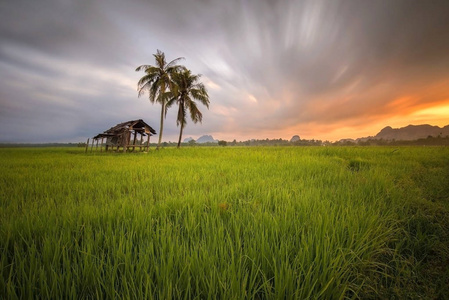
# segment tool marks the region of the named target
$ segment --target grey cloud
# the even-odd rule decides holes
[[[62,120],[69,125],[61,127],[58,134],[49,130],[44,139],[87,136],[97,133],[99,127],[108,127],[127,118],[142,117],[158,128],[159,107],[150,105],[145,98],[137,99],[135,84],[142,74],[133,71],[138,65],[152,63],[152,54],[158,49],[164,50],[169,60],[183,55],[187,67],[217,85],[217,89],[209,88],[211,96],[211,110],[204,109],[203,126],[188,124],[186,134],[196,135],[211,133],[271,130],[308,122],[328,124],[332,122],[354,121],[355,116],[380,116],[390,102],[410,86],[426,87],[449,76],[449,21],[449,1],[331,1],[182,0],[84,1],[42,0],[2,1],[0,8],[0,72],[3,80],[0,84],[0,127],[7,128],[12,116],[23,119],[28,127]],[[167,117],[165,134],[168,139],[175,140],[178,129],[171,111]],[[10,130],[2,129],[0,140],[11,139]],[[438,101],[433,98],[422,101]]]

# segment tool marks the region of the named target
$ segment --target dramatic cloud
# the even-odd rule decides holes
[[[0,10],[0,141],[27,142],[80,141],[125,120],[143,118],[158,130],[160,107],[151,105],[145,97],[137,98],[136,83],[143,74],[134,71],[140,64],[153,64],[153,53],[160,48],[169,59],[185,57],[183,63],[195,73],[200,73],[211,97],[210,111],[203,108],[203,125],[188,124],[184,135],[197,137],[203,134],[212,134],[219,139],[289,138],[296,133],[305,138],[334,139],[374,134],[386,125],[403,126],[413,123],[448,124],[449,90],[449,1],[353,1],[187,0],[76,1],[72,0],[16,0],[1,2]],[[175,120],[175,108],[167,116],[163,139],[175,141],[178,133]]]

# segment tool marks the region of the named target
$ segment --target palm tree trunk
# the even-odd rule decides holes
[[[165,103],[162,103],[161,108],[162,106],[161,111],[160,128],[159,138],[158,140],[158,144],[156,150],[159,150],[161,143],[163,132],[163,124],[165,108]]]
[[[163,122],[165,115],[165,107],[166,103],[164,97],[166,87],[164,82],[162,82],[162,84],[159,97],[161,97],[162,102],[161,105],[161,115],[160,126],[160,130],[158,142],[158,146],[157,146],[156,150],[159,150],[160,147],[163,134]]]
[[[180,148],[182,136],[184,124],[185,123],[181,122],[181,126],[179,138],[177,148]]]

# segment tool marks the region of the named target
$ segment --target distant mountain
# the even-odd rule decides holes
[[[393,128],[389,126],[382,129],[378,134],[373,137],[368,137],[357,139],[357,141],[363,141],[369,139],[400,140],[415,140],[423,138],[427,138],[429,136],[437,137],[438,136],[444,137],[449,136],[449,125],[441,128],[437,126],[433,126],[426,124],[422,125],[409,125],[405,127],[399,128]]]
[[[298,135],[294,135],[290,140],[290,142],[295,142],[300,140],[300,137]]]
[[[189,141],[194,140],[192,137],[188,137],[183,140],[184,143],[188,143]]]
[[[204,135],[202,136],[195,141],[198,143],[218,143],[218,140],[216,140],[210,135]]]

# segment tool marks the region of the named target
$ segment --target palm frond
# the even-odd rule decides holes
[[[137,67],[135,71],[138,71],[136,72],[143,70],[144,70],[144,71],[150,67],[153,67],[150,65],[142,65],[138,67]]]
[[[157,83],[158,83],[159,79],[155,80],[154,84],[151,85],[149,93],[149,97],[151,102],[154,103],[156,100],[156,95],[158,94],[160,87]]]
[[[148,74],[155,74],[153,75],[158,76],[160,73],[161,72],[160,68],[159,68],[155,66],[150,66],[144,71]]]
[[[167,99],[168,99],[165,105],[165,115],[166,117],[169,108],[170,108],[176,103],[177,99],[178,98],[174,97],[172,92],[167,92]]]
[[[151,82],[148,82],[143,85],[139,87],[138,88],[138,97],[141,97],[146,91],[150,91],[151,86]]]
[[[153,54],[153,55],[155,58],[156,63],[157,67],[161,69],[165,69],[166,63],[165,58],[165,54],[161,51],[158,49],[156,54]]]
[[[195,88],[191,90],[191,94],[194,99],[197,100],[208,108],[209,108],[209,97],[206,88],[203,86],[205,85],[199,84],[201,85],[196,85],[200,88]]]
[[[177,101],[178,99],[176,97],[172,97],[170,98],[169,98],[166,104],[166,107],[169,108],[173,106]]]
[[[202,120],[202,114],[199,110],[195,102],[190,99],[188,100],[190,101],[186,101],[187,107],[190,112],[190,114],[191,118],[194,123],[200,122],[201,124]]]
[[[155,80],[155,78],[154,74],[148,74],[146,75],[145,75],[139,80],[137,86],[138,84],[138,87],[145,85],[148,83],[152,84],[151,83]]]
[[[175,67],[175,68],[178,67],[182,67],[184,66],[179,66],[175,64],[181,60],[182,60],[186,59],[183,57],[179,57],[171,61],[167,64],[166,65],[166,69],[172,68]]]

